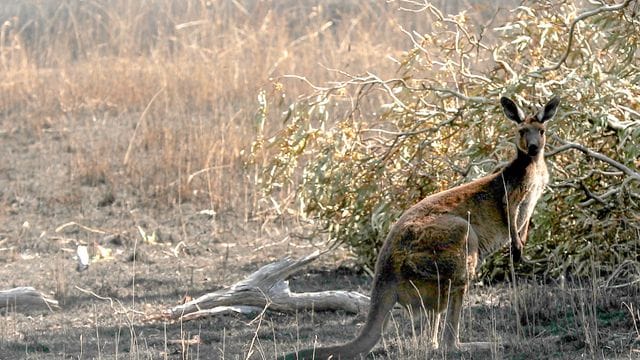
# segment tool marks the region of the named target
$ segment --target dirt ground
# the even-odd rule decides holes
[[[104,183],[78,182],[71,175],[74,155],[64,132],[38,130],[6,124],[0,131],[2,157],[0,167],[0,290],[20,286],[31,286],[60,301],[60,309],[25,314],[14,310],[4,312],[0,321],[0,359],[274,359],[275,355],[314,343],[335,343],[353,337],[364,316],[336,312],[285,314],[267,311],[262,315],[225,315],[187,322],[167,321],[158,317],[162,310],[177,304],[186,296],[195,297],[234,283],[266,264],[287,255],[302,256],[316,250],[309,240],[289,237],[292,227],[243,220],[242,216],[229,210],[212,215],[192,203],[160,208],[151,206],[132,191],[112,189]],[[456,358],[563,359],[586,358],[625,359],[640,358],[638,285],[598,291],[577,285],[568,290],[554,285],[522,286],[517,294],[506,283],[492,287],[474,287],[464,314],[462,336],[464,341],[496,340],[501,346],[488,353],[461,353],[445,354],[429,351],[420,337],[413,334],[402,311],[396,310],[383,340],[369,358],[381,359]],[[290,281],[293,291],[343,289],[369,293],[370,277],[341,251],[324,256]],[[87,244],[93,256],[102,248],[112,253],[97,260],[84,272],[76,271],[75,251],[77,244]],[[514,299],[519,299],[521,312],[514,313]],[[140,228],[149,236],[143,239]]]

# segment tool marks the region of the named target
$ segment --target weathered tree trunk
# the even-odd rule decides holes
[[[243,280],[227,288],[206,294],[184,304],[165,310],[164,315],[169,318],[182,318],[182,320],[189,320],[203,316],[217,314],[230,311],[243,313],[261,311],[266,308],[272,310],[284,312],[293,312],[304,309],[325,310],[342,310],[352,313],[356,313],[363,309],[368,308],[369,298],[363,294],[347,291],[328,291],[304,293],[292,293],[286,280],[289,276],[318,257],[320,253],[317,252],[297,260],[288,258],[264,266]]]
[[[11,289],[0,291],[0,312],[10,311],[25,312],[35,310],[40,310],[47,309],[52,310],[58,307],[58,301],[48,298],[41,293],[37,291],[32,287],[20,287]]]

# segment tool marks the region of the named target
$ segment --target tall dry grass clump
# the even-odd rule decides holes
[[[72,159],[70,176],[77,184],[93,186],[100,184],[143,196],[155,203],[173,203],[186,200],[211,202],[214,207],[243,206],[251,195],[240,154],[255,136],[255,112],[259,90],[274,91],[282,102],[308,90],[308,84],[300,80],[289,80],[285,92],[276,79],[283,74],[303,74],[312,82],[323,83],[332,76],[329,68],[352,69],[378,68],[388,73],[396,66],[384,56],[405,47],[407,39],[399,35],[394,5],[356,2],[234,1],[159,0],[142,2],[118,1],[33,1],[11,2],[0,7],[0,120],[8,133],[23,131],[35,137],[57,132],[67,142]]]

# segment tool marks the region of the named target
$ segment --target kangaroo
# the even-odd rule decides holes
[[[434,347],[438,347],[438,326],[440,314],[446,310],[443,345],[446,350],[464,347],[459,340],[459,323],[464,295],[475,273],[477,264],[485,257],[510,242],[513,261],[519,261],[526,241],[530,218],[549,178],[544,158],[545,134],[545,122],[554,117],[560,98],[555,97],[533,116],[528,116],[509,98],[503,96],[500,100],[505,116],[517,123],[518,130],[516,138],[517,156],[508,165],[498,172],[425,198],[404,212],[390,230],[377,258],[368,317],[360,333],[353,341],[340,345],[308,349],[286,355],[283,360],[322,359],[350,359],[369,352],[380,339],[387,315],[397,302],[415,312],[425,308],[431,315],[432,323],[431,335]]]

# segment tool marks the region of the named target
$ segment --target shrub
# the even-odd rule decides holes
[[[555,3],[538,3],[513,9],[504,23],[491,28],[475,25],[464,13],[446,16],[427,3],[419,9],[433,28],[426,34],[404,31],[414,45],[398,61],[397,78],[382,79],[369,72],[358,75],[337,71],[341,79],[327,87],[315,87],[310,96],[278,106],[278,96],[263,100],[259,117],[261,122],[280,117],[285,125],[275,134],[260,136],[253,149],[254,160],[261,165],[259,183],[279,209],[287,207],[318,224],[318,229],[328,234],[333,244],[346,244],[364,264],[372,265],[390,224],[407,208],[425,196],[492,172],[515,154],[510,140],[513,127],[502,115],[498,103],[499,96],[508,94],[527,108],[544,102],[556,93],[563,99],[559,114],[551,124],[547,159],[553,179],[534,215],[535,224],[525,251],[533,261],[520,269],[554,276],[568,272],[578,275],[608,274],[629,259],[637,264],[640,235],[638,158],[640,133],[640,70],[637,62],[640,24],[634,12],[635,2],[587,8],[572,0]],[[497,278],[504,274],[504,257],[496,256],[485,261],[484,274]],[[275,83],[280,92],[286,92],[285,80]]]

